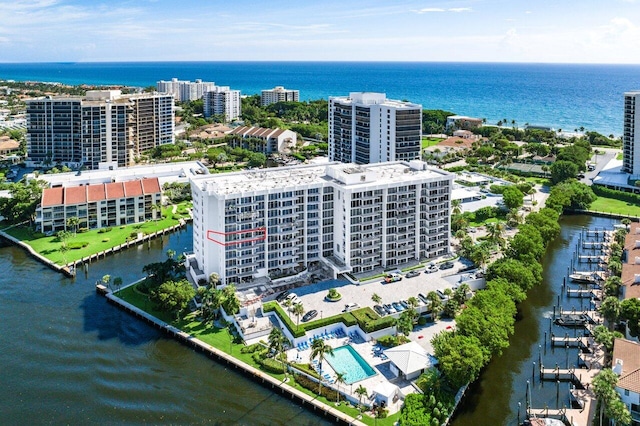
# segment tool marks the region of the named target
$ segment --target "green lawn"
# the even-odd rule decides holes
[[[141,232],[148,234],[170,227],[179,223],[179,219],[186,217],[187,202],[177,208],[176,214],[172,214],[172,206],[163,209],[163,219],[155,221],[148,221],[143,223],[114,227],[108,232],[99,233],[97,229],[75,234],[68,240],[68,244],[84,242],[89,244],[82,248],[68,250],[64,255],[60,250],[62,242],[55,236],[44,236],[40,233],[36,233],[29,227],[20,226],[8,229],[5,232],[29,245],[39,254],[60,265],[75,261],[110,248],[123,244],[133,232]]]
[[[616,155],[616,160],[623,160],[623,153],[621,152]]]
[[[424,149],[437,144],[444,139],[440,138],[427,137],[423,137],[421,143],[421,148]]]
[[[525,181],[534,184],[541,184],[539,185],[550,187],[551,183],[550,179],[537,177],[525,177]]]
[[[640,206],[628,202],[599,196],[592,204],[589,209],[595,211],[611,213],[632,216],[640,217]]]
[[[135,289],[134,285],[116,292],[117,296],[159,319],[176,327],[188,333],[198,339],[238,359],[255,368],[260,369],[260,365],[253,360],[251,353],[241,353],[242,348],[246,345],[233,340],[227,329],[216,327],[210,324],[204,324],[197,319],[194,313],[188,314],[185,319],[177,320],[172,318],[166,313],[156,310],[146,296]],[[353,417],[358,416],[358,410],[349,404],[345,404],[342,400],[340,406],[335,406],[335,401],[329,401],[324,397],[318,397],[315,392],[301,386],[293,380],[289,380],[288,385],[310,396],[314,397],[321,402]],[[397,413],[384,419],[377,419],[364,415],[361,421],[366,424],[371,425],[378,424],[382,426],[392,426],[399,418],[401,414]],[[284,374],[265,373],[280,380],[284,380]]]

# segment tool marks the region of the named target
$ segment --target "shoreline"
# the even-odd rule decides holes
[[[335,421],[345,425],[365,426],[363,422],[317,400],[317,397],[312,397],[296,389],[277,379],[210,345],[173,326],[162,321],[131,304],[113,295],[113,293],[102,284],[96,283],[96,292],[100,295],[105,297],[109,303],[133,315],[174,338],[179,342],[200,352],[220,363],[225,363],[262,386],[273,389],[279,388],[281,394],[288,393],[291,399],[296,401],[306,407],[312,407],[314,412],[321,410],[324,417],[332,417]]]
[[[60,265],[52,261],[38,253],[29,245],[5,232],[6,228],[0,231],[0,238],[26,251],[31,257],[55,271],[61,273],[69,278],[75,278],[78,267],[86,267],[94,261],[98,261],[99,259],[139,245],[150,241],[159,236],[163,236],[167,233],[170,233],[185,227],[187,223],[184,219],[180,219],[179,223],[150,234],[143,235],[135,240],[126,242],[87,256],[75,261],[69,262],[64,265]]]

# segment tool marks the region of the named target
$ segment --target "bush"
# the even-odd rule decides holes
[[[74,250],[82,249],[83,248],[89,245],[89,243],[84,241],[76,241],[72,242],[69,242],[67,245],[68,248]]]
[[[253,353],[260,350],[261,349],[265,349],[265,348],[262,344],[258,343],[256,343],[251,345],[245,346],[242,348],[241,349],[241,353]]]
[[[295,381],[301,386],[315,393],[318,391],[318,383],[312,380],[308,377],[300,374],[295,374]],[[325,386],[321,386],[321,391],[320,395],[324,397],[330,401],[337,401],[337,392]]]
[[[109,238],[106,238],[102,239],[102,242],[107,243],[105,242],[109,242],[110,239]]]
[[[386,335],[388,336],[383,336],[377,339],[377,342],[382,346],[389,348],[397,346],[409,342],[409,340],[406,336],[400,335],[396,336],[392,335]]]

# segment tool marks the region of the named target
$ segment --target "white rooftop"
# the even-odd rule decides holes
[[[406,375],[431,367],[433,364],[429,355],[424,348],[414,341],[385,350],[384,353],[394,365]]]
[[[204,175],[209,173],[207,168],[201,163],[197,161],[192,161],[188,162],[179,162],[117,168],[112,170],[88,170],[80,172],[75,172],[52,174],[40,174],[37,179],[46,181],[52,186],[61,186],[66,187],[113,182],[121,182],[145,178],[158,177],[161,186],[166,182],[188,182],[189,178],[199,175]],[[35,178],[34,174],[28,178]]]
[[[429,167],[421,161],[403,162],[399,161],[362,165],[334,162],[317,165],[304,165],[251,170],[240,172],[194,177],[191,182],[205,191],[222,195],[239,194],[276,189],[281,190],[285,188],[302,189],[308,186],[320,187],[329,182],[351,188],[368,187],[366,186],[405,182],[414,178],[424,179],[435,178],[447,178],[451,175],[447,172]]]
[[[633,188],[633,186],[629,185],[628,181],[631,175],[622,171],[623,160],[617,160],[615,157],[607,163],[595,178],[593,178],[593,183],[603,185],[623,187]]]

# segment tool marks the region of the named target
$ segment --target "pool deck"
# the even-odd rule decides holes
[[[331,338],[325,341],[329,345],[335,348],[349,344],[353,347],[364,360],[374,369],[377,374],[352,384],[332,384],[325,382],[325,386],[338,390],[343,394],[350,396],[351,399],[357,401],[359,396],[354,392],[361,384],[367,389],[369,397],[361,399],[364,405],[371,406],[373,403],[373,391],[381,382],[386,381],[394,384],[399,387],[401,393],[405,396],[410,393],[417,393],[410,381],[405,380],[395,377],[391,372],[389,367],[390,361],[383,359],[374,353],[375,341],[363,342],[355,342],[348,338]],[[287,351],[289,361],[296,363],[311,363],[310,355],[312,349],[299,350],[294,348]],[[387,406],[390,415],[400,411],[404,399],[400,398],[394,403]],[[334,380],[336,373],[328,362],[324,361],[322,367],[323,371],[327,372]]]

